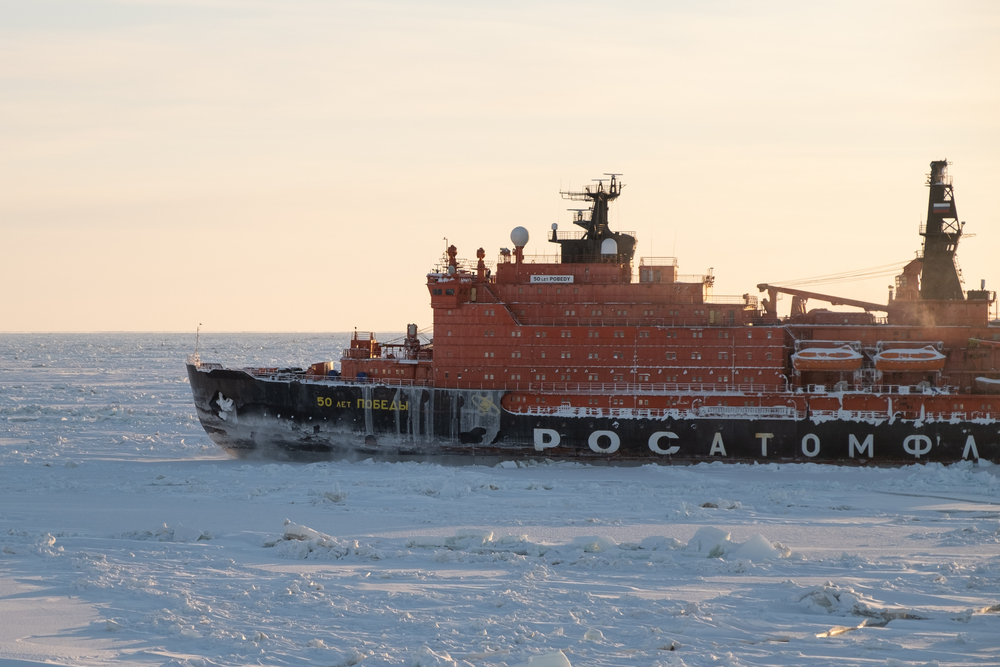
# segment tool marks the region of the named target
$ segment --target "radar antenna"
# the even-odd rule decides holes
[[[582,191],[560,191],[560,195],[566,200],[575,201],[588,201],[592,204],[589,209],[568,209],[575,213],[573,223],[585,230],[581,238],[578,233],[561,235],[553,229],[550,241],[561,245],[561,262],[566,263],[593,262],[612,262],[630,265],[634,254],[636,239],[631,235],[612,232],[608,227],[608,204],[619,196],[623,187],[617,179],[622,174],[612,173],[604,173],[608,178],[591,179],[597,184],[585,186]],[[614,239],[617,252],[610,254],[602,251],[603,242],[608,239]],[[584,214],[589,210],[589,215]]]

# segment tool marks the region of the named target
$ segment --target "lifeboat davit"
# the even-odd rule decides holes
[[[792,360],[794,368],[799,371],[853,371],[861,367],[863,360],[863,355],[849,346],[843,346],[835,348],[806,348],[792,355]]]
[[[874,356],[876,369],[880,371],[939,371],[945,366],[946,356],[931,346],[926,346],[922,348],[896,348],[882,351]]]

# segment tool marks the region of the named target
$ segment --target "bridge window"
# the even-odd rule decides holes
[[[678,357],[677,356],[676,352],[666,352],[666,359],[670,360],[674,360]]]

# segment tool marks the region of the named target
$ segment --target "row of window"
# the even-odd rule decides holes
[[[675,375],[657,376],[654,382],[663,383],[677,383],[682,381],[695,384],[706,383],[704,375],[693,375],[686,377]],[[721,384],[727,384],[730,379],[728,374],[709,375],[708,383]],[[626,374],[612,371],[611,382],[626,382]],[[644,383],[651,383],[651,375],[643,373],[635,376],[635,382]],[[586,373],[586,382],[600,382],[601,380],[598,373]],[[570,381],[574,380],[572,372],[565,372],[558,375],[559,381]],[[743,384],[752,384],[756,381],[753,376],[735,377],[738,383],[741,379]],[[547,373],[534,373],[534,381],[547,381]],[[522,381],[522,373],[513,373],[508,376],[511,381]],[[485,380],[495,380],[495,373],[486,373],[481,378]],[[461,379],[463,374],[458,373],[456,378]],[[378,370],[374,370],[369,374],[378,374]],[[449,373],[445,372],[445,378],[449,377]],[[385,375],[391,372],[385,369]],[[957,410],[962,404],[956,404]],[[401,371],[396,371],[401,375]]]
[[[612,358],[615,360],[625,359],[625,354],[621,351],[612,351]],[[666,360],[677,360],[677,353],[672,350],[665,353]],[[702,360],[702,352],[694,350],[691,354],[691,360]],[[717,353],[718,360],[729,360],[729,352],[722,351]],[[560,351],[560,359],[571,359],[572,355],[571,351]],[[600,357],[600,352],[588,352],[588,359],[598,360]],[[510,353],[511,358],[521,358],[522,354],[520,350],[515,350]],[[493,351],[484,351],[484,358],[495,358],[495,352]],[[773,354],[768,351],[765,355],[766,360],[773,360]],[[746,355],[746,360],[753,361],[753,353],[748,352]],[[540,358],[546,358],[546,351],[540,351]]]
[[[643,338],[650,338],[650,330],[639,330],[636,337]],[[700,330],[691,331],[691,338],[696,339],[704,337],[704,332]],[[676,339],[678,336],[678,331],[666,331],[663,337]],[[510,333],[511,337],[522,337],[522,330],[518,328],[512,329]],[[547,337],[547,332],[543,330],[536,330],[533,335],[537,338],[543,338]],[[621,330],[615,330],[613,334],[613,338],[625,338],[625,332]],[[562,330],[559,337],[568,338],[572,337],[572,330]],[[599,332],[595,330],[588,330],[588,337],[593,338],[600,338]],[[495,337],[495,330],[484,330],[484,337]],[[719,331],[718,338],[729,338],[729,331]],[[773,332],[769,330],[766,333],[766,339],[772,339]],[[747,339],[752,338],[752,331],[747,331]],[[446,336],[452,336],[452,331],[448,330]]]
[[[716,375],[708,377],[708,384],[729,384],[729,375]],[[684,379],[684,382],[691,384],[705,384],[705,375],[693,375]],[[657,381],[665,383],[679,382],[680,378],[676,375],[667,375],[662,377],[657,376]],[[624,373],[617,373],[611,377],[611,382],[627,382]],[[573,376],[569,373],[559,373],[559,380],[565,382],[573,381]],[[587,373],[587,382],[601,382],[597,373]],[[548,378],[548,373],[535,373],[535,381],[545,382]],[[649,382],[649,374],[636,375],[635,382]],[[521,373],[510,373],[510,380],[517,383],[521,380]],[[747,375],[742,378],[744,384],[754,384],[754,376]],[[482,380],[496,380],[496,375],[491,373],[483,373]],[[956,411],[962,408],[962,403],[955,403]],[[462,374],[457,372],[457,379],[462,380]],[[451,374],[446,371],[444,375],[447,379]],[[379,371],[375,370],[370,374],[377,375]],[[735,381],[739,382],[741,378],[737,377]]]

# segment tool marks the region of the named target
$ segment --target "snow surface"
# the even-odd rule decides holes
[[[194,336],[138,334],[2,335],[0,349],[0,665],[351,665],[580,667],[584,665],[1000,665],[1000,492],[996,466],[930,465],[875,469],[770,464],[616,468],[561,464],[444,467],[432,464],[328,463],[294,465],[230,459],[209,441],[194,415],[183,365]],[[302,365],[338,356],[346,335],[203,335],[202,358],[239,365]]]

